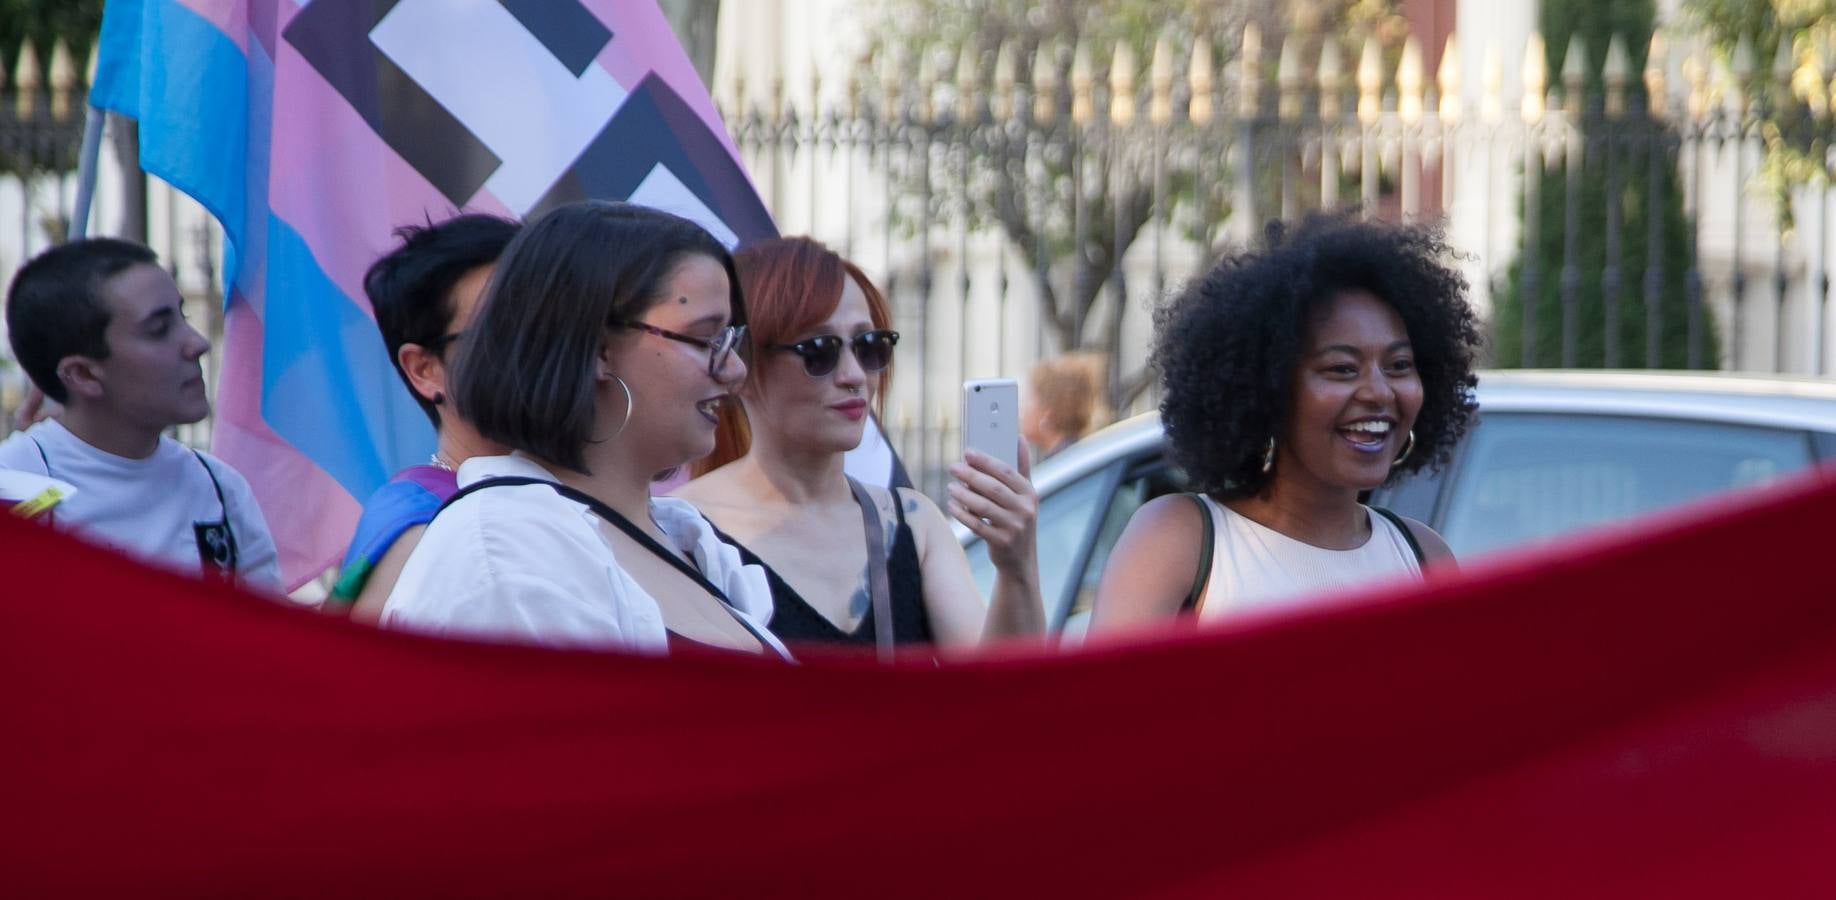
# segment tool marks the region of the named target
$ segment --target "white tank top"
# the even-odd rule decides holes
[[[1274,609],[1398,579],[1421,580],[1421,570],[1413,550],[1400,529],[1387,518],[1367,510],[1372,534],[1363,546],[1348,550],[1325,549],[1291,538],[1231,510],[1207,496],[1201,497],[1213,520],[1214,540],[1211,570],[1199,608],[1200,619],[1214,620],[1248,611]]]

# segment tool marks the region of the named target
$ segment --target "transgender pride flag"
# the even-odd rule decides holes
[[[427,460],[433,433],[392,371],[360,285],[365,268],[391,245],[394,228],[468,210],[525,218],[561,203],[591,197],[633,200],[693,218],[729,244],[776,234],[702,85],[653,2],[643,0],[108,0],[92,104],[139,120],[142,167],[196,198],[220,220],[228,236],[226,324],[214,450],[248,476],[274,533],[287,586],[296,587],[341,557],[363,499],[405,465]]]

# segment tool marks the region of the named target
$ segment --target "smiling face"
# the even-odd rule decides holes
[[[800,355],[785,349],[763,349],[761,358],[754,360],[759,375],[742,392],[754,436],[763,438],[768,433],[775,444],[835,452],[848,452],[861,442],[878,383],[878,374],[864,371],[850,343],[841,350],[833,371],[821,376],[810,376]],[[844,275],[839,303],[827,319],[788,338],[781,347],[821,336],[835,336],[849,343],[857,336],[875,329],[869,302],[855,278]]]
[[[1346,290],[1323,306],[1308,335],[1294,376],[1290,414],[1277,443],[1276,480],[1292,483],[1303,479],[1327,487],[1359,491],[1374,488],[1385,482],[1421,407],[1423,391],[1406,328],[1395,310],[1365,290]]]
[[[719,371],[709,375],[710,349],[641,330],[613,328],[608,331],[606,361],[610,372],[623,380],[631,391],[631,421],[618,432],[634,458],[656,470],[671,468],[708,454],[714,447],[717,406],[745,376],[747,368],[737,353],[729,355]],[[700,254],[686,256],[666,280],[661,298],[636,321],[698,341],[712,342],[732,321],[730,282],[724,267],[713,258]],[[600,431],[611,432],[625,417],[626,395],[616,382],[608,379],[599,392],[597,419],[606,424]]]
[[[182,298],[171,276],[155,264],[140,264],[122,271],[102,283],[100,295],[111,316],[104,335],[110,353],[106,359],[87,362],[97,389],[83,400],[105,404],[113,415],[137,427],[153,430],[200,421],[211,411],[199,361],[210,345],[183,317]]]

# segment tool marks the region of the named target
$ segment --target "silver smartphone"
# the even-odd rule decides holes
[[[1001,460],[1014,469],[1018,469],[1019,426],[1018,421],[1019,389],[1015,379],[979,379],[965,382],[963,386],[963,450],[973,449]]]

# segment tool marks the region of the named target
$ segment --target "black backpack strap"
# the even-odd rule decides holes
[[[1402,518],[1385,507],[1368,507],[1374,512],[1391,522],[1401,533],[1414,555],[1419,565],[1426,563],[1425,553],[1416,537],[1410,528]]]
[[[1181,613],[1196,613],[1208,582],[1212,567],[1215,538],[1215,528],[1210,510],[1203,497],[1195,493],[1183,494],[1197,506],[1202,525],[1202,537],[1199,562],[1193,583],[1180,608]]]

